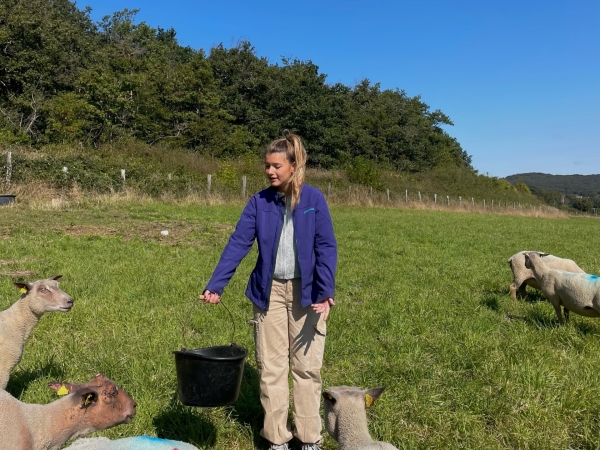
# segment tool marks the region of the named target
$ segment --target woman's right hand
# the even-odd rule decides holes
[[[208,290],[205,290],[202,296],[199,296],[199,299],[202,299],[204,303],[208,303],[215,304],[219,303],[221,299],[220,295],[217,293],[212,292]]]

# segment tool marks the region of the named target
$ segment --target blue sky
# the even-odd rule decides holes
[[[596,0],[409,0],[405,1],[311,0],[298,1],[186,0],[77,0],[79,9],[90,5],[94,21],[121,9],[140,9],[136,19],[154,27],[175,28],[179,44],[208,52],[219,43],[231,48],[240,40],[250,40],[259,55],[276,64],[284,57],[313,61],[331,84],[338,82],[351,86],[366,78],[381,85],[382,89],[401,89],[411,96],[419,96],[432,110],[441,109],[455,124],[446,128],[472,157],[474,166],[480,173],[500,177],[518,173],[539,172],[554,174],[600,174],[600,2]]]

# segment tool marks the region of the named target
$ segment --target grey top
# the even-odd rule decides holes
[[[276,257],[275,266],[273,277],[279,279],[284,279],[286,280],[300,277],[300,270],[299,266],[292,218],[291,197],[286,197],[286,205],[284,213],[282,229],[280,236]]]

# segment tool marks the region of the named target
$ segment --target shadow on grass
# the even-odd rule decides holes
[[[582,316],[580,316],[571,312],[569,322],[562,325],[559,322],[554,312],[554,308],[550,307],[552,311],[552,315],[550,316],[545,312],[537,310],[531,310],[524,316],[507,316],[511,319],[518,319],[522,320],[527,324],[543,329],[548,328],[552,328],[564,326],[570,326],[580,334],[583,335],[598,335],[598,326],[593,320],[582,320]]]
[[[541,291],[537,290],[529,289],[531,290],[528,290],[525,298],[519,300],[532,304],[534,304],[540,302],[545,302],[546,298],[544,296]]]
[[[27,389],[32,382],[41,377],[47,377],[57,381],[67,381],[62,379],[64,373],[59,366],[55,365],[53,361],[50,361],[43,366],[32,370],[24,370],[12,372],[7,385],[6,391],[16,398],[19,398]]]
[[[180,403],[176,393],[174,394],[167,409],[156,416],[153,421],[158,437],[166,439],[177,440],[185,442],[192,442],[210,448],[214,447],[216,440],[216,428],[213,423],[204,416],[196,414],[191,408],[187,407]]]
[[[253,367],[245,365],[242,380],[239,397],[232,412],[232,417],[240,423],[249,427],[252,431],[254,448],[261,449],[268,449],[269,443],[259,435],[263,424],[263,412],[260,400],[260,396],[258,374],[257,370]]]
[[[499,303],[499,299],[507,295],[506,290],[496,289],[492,289],[490,290],[485,290],[482,297],[481,305],[486,307],[496,312],[500,309]]]

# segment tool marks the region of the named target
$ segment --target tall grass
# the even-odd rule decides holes
[[[246,178],[246,194],[257,192],[266,186],[261,157],[250,153],[236,160],[223,161],[183,149],[147,145],[137,141],[89,150],[67,145],[54,145],[36,149],[21,147],[0,150],[0,173],[5,174],[4,154],[11,150],[13,162],[12,187],[0,186],[13,191],[20,186],[45,184],[51,189],[67,193],[74,189],[90,194],[97,193],[105,195],[130,191],[156,198],[169,197],[179,199],[194,196],[220,197],[232,201],[242,195],[242,177]],[[518,190],[506,181],[477,174],[469,169],[446,167],[423,173],[401,173],[374,165],[367,174],[357,173],[351,166],[330,170],[312,168],[307,171],[307,182],[328,193],[332,202],[348,204],[373,204],[391,206],[409,203],[429,205],[444,205],[456,208],[482,208],[485,201],[489,210],[493,201],[496,205],[513,206],[513,211],[543,205],[535,196]],[[207,178],[210,174],[212,181],[209,191]],[[125,170],[125,181],[121,177],[121,170]]]
[[[512,302],[507,290],[512,276],[505,260],[520,249],[536,249],[571,258],[590,273],[600,274],[600,235],[597,221],[585,218],[563,219],[374,207],[335,206],[331,207],[339,248],[336,306],[330,316],[323,374],[325,385],[386,386],[386,390],[369,414],[372,435],[404,449],[450,448],[529,449],[599,448],[600,428],[600,321],[573,315],[570,324],[558,327],[553,308],[534,290],[526,301]],[[173,351],[183,346],[200,347],[229,343],[232,339],[232,322],[224,307],[199,304],[195,299],[205,286],[243,206],[187,202],[162,202],[150,197],[138,202],[125,196],[81,201],[61,204],[18,204],[0,208],[0,308],[7,308],[20,295],[11,282],[64,274],[61,287],[76,298],[72,312],[45,314],[26,346],[24,357],[11,376],[7,390],[25,402],[48,402],[56,398],[46,383],[57,379],[82,382],[101,371],[125,388],[138,403],[138,414],[132,423],[98,433],[112,438],[148,434],[192,442],[201,448],[236,449],[266,448],[259,435],[261,416],[251,327],[246,325],[252,309],[243,292],[255,259],[254,250],[242,263],[222,298],[235,320],[235,341],[249,349],[240,398],[233,407],[202,409],[182,406],[177,397]],[[327,436],[324,447],[334,449],[337,445]]]

